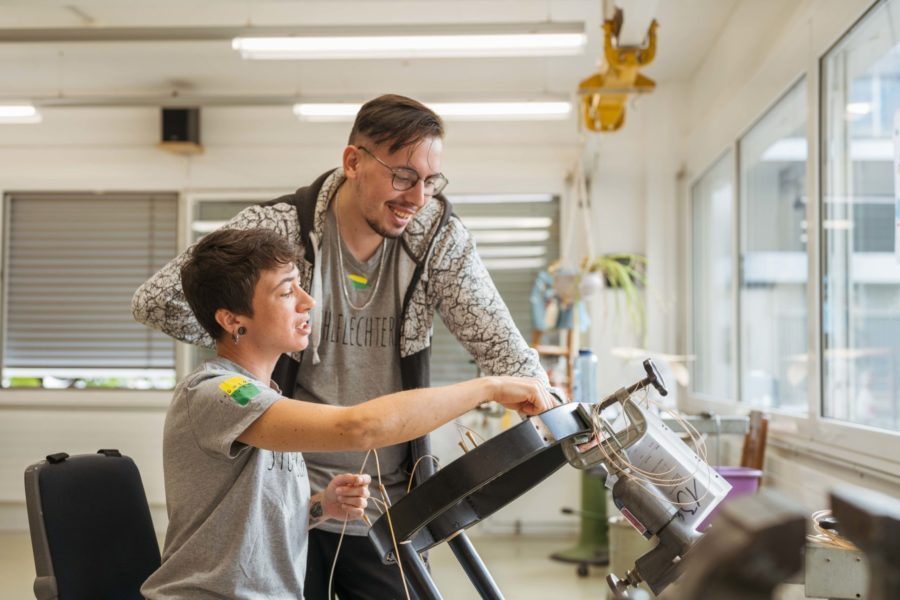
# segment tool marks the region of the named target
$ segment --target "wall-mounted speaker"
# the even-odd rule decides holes
[[[161,140],[158,146],[165,150],[181,154],[197,154],[203,151],[200,141],[200,108],[163,108],[161,112]]]

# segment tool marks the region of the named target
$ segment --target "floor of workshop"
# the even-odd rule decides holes
[[[559,537],[473,535],[472,541],[505,596],[519,600],[562,598],[569,600],[595,600],[606,598],[605,569],[593,567],[586,577],[577,576],[575,565],[548,560],[549,554],[573,545],[574,539]],[[32,588],[34,568],[28,532],[0,531],[0,598],[16,600],[33,598]],[[442,545],[431,552],[432,573],[438,588],[444,597],[456,600],[478,600],[478,595],[447,546]],[[780,600],[799,600],[804,598],[802,585],[784,586],[777,596]]]
[[[552,537],[511,536],[478,536],[471,538],[479,553],[506,597],[520,599],[544,599],[554,597],[576,600],[603,598],[605,569],[592,569],[587,577],[577,577],[575,565],[565,564],[547,559],[549,554],[572,545],[574,541],[570,538]],[[0,532],[0,598],[15,600],[33,598],[32,588],[34,568],[28,532]],[[444,545],[432,551],[432,573],[438,588],[444,597],[456,600],[478,600],[478,596],[448,547]]]

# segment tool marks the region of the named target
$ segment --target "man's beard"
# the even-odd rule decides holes
[[[365,219],[370,228],[381,236],[388,239],[395,239],[401,237],[405,230],[405,226],[401,231],[397,233],[391,231],[387,231],[378,222],[368,218]]]

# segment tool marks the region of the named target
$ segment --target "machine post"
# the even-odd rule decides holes
[[[410,543],[400,543],[398,546],[399,555],[396,560],[401,561],[404,567],[404,573],[408,582],[418,597],[424,600],[443,600],[425,564]]]
[[[461,532],[450,540],[448,544],[462,567],[482,598],[492,600],[503,600],[503,596],[465,532]]]

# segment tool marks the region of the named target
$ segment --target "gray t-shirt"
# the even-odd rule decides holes
[[[308,510],[310,489],[303,457],[300,453],[283,453],[253,448],[235,440],[282,395],[227,359],[215,358],[204,363],[178,385],[165,421],[163,454],[166,493],[169,522],[161,567],[149,577],[140,591],[147,599],[222,598],[296,599],[302,597],[306,565]]]
[[[340,239],[332,203],[326,215],[322,246],[317,259],[321,260],[323,286],[319,322],[312,327],[321,327],[321,339],[318,351],[321,362],[313,366],[312,351],[304,352],[298,375],[298,386],[294,394],[298,399],[340,406],[353,406],[376,397],[402,390],[398,342],[403,292],[412,276],[411,261],[403,261],[400,240],[388,238],[376,253],[364,263],[356,260],[350,252]],[[311,453],[305,452],[312,488],[322,490],[337,473],[359,473],[366,452]],[[404,467],[408,456],[408,443],[378,449],[381,478],[392,501],[399,499],[405,493],[408,480]],[[373,478],[372,495],[379,499],[375,456],[370,456],[363,471]],[[369,528],[362,520],[347,522],[346,534],[364,536]],[[375,502],[369,502],[366,513],[373,523],[383,513]],[[318,529],[340,532],[343,522],[334,520],[320,525]]]

